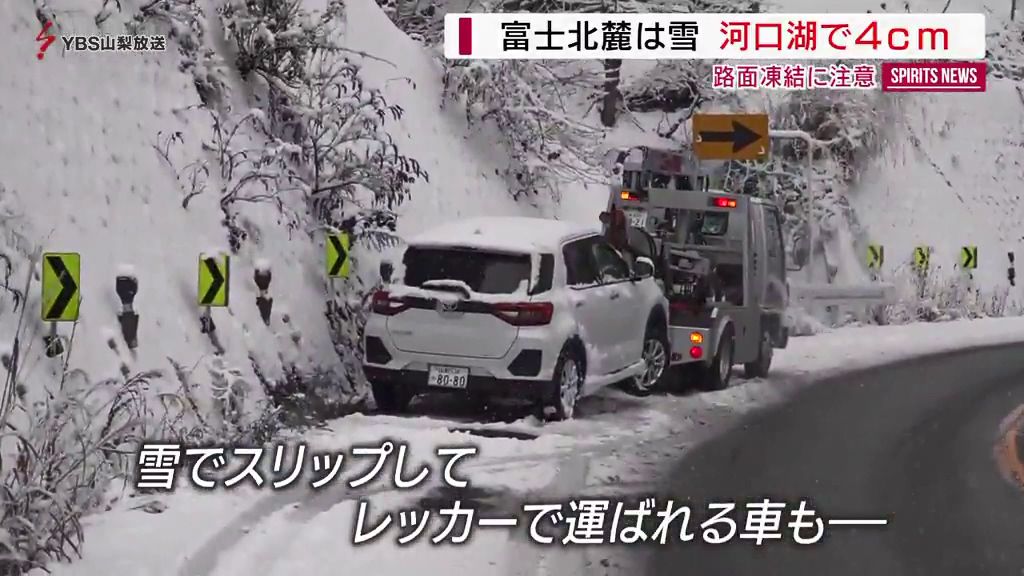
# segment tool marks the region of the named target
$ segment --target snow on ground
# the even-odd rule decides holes
[[[471,481],[471,489],[443,494],[437,487],[443,465],[437,464],[424,484],[406,492],[388,487],[393,471],[386,469],[382,480],[356,491],[343,484],[357,478],[373,463],[349,455],[338,481],[316,492],[299,487],[209,494],[184,488],[163,500],[168,509],[159,515],[131,509],[152,497],[133,499],[88,520],[85,558],[73,564],[53,567],[55,576],[101,576],[112,572],[145,576],[239,576],[257,571],[273,576],[299,573],[311,576],[335,574],[339,565],[353,571],[360,566],[378,575],[403,574],[414,568],[418,574],[444,576],[454,573],[519,574],[557,573],[584,574],[587,563],[602,562],[609,574],[631,573],[625,559],[609,560],[610,551],[598,548],[552,553],[526,544],[527,524],[515,528],[476,528],[470,542],[463,546],[419,544],[398,547],[400,511],[437,509],[460,497],[465,507],[476,507],[479,516],[506,517],[525,503],[543,503],[581,496],[637,495],[652,490],[661,470],[699,442],[719,432],[747,412],[781,400],[802,387],[842,373],[920,355],[1024,340],[1024,319],[1013,318],[899,326],[846,328],[818,335],[791,339],[789,348],[778,352],[771,377],[761,380],[736,380],[730,389],[713,393],[653,396],[642,400],[610,388],[582,402],[578,420],[542,425],[531,417],[515,417],[510,423],[479,415],[452,401],[421,401],[418,415],[399,417],[357,414],[338,420],[306,437],[310,450],[346,451],[354,445],[379,445],[385,439],[408,443],[407,471],[418,472],[417,464],[439,461],[431,455],[438,446],[477,446],[478,455],[466,458],[455,470]],[[392,511],[393,521],[377,542],[351,545],[360,500],[369,502],[369,519]],[[431,524],[426,539],[443,527]]]

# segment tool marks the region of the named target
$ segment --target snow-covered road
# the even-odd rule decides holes
[[[479,452],[456,469],[472,483],[470,488],[457,491],[440,487],[441,467],[437,464],[425,483],[411,490],[396,490],[383,480],[354,489],[347,484],[366,468],[360,463],[342,473],[343,480],[316,491],[301,481],[281,490],[248,488],[207,493],[186,489],[160,499],[167,507],[161,514],[138,509],[155,496],[128,498],[87,522],[85,557],[74,564],[55,566],[55,575],[228,576],[260,573],[268,576],[336,574],[339,566],[358,574],[362,568],[380,576],[415,571],[424,575],[463,573],[515,575],[582,574],[588,565],[597,564],[608,574],[631,572],[626,556],[603,547],[534,546],[528,539],[528,523],[512,528],[476,528],[466,545],[433,545],[428,541],[444,524],[432,525],[416,542],[402,546],[395,540],[411,528],[401,524],[400,510],[438,510],[461,498],[463,507],[475,507],[478,517],[511,515],[525,503],[551,503],[583,496],[641,495],[652,489],[662,470],[693,445],[721,431],[754,408],[782,400],[802,386],[842,372],[918,355],[974,346],[1024,340],[1024,318],[900,326],[850,328],[792,340],[789,348],[779,353],[772,376],[764,380],[736,380],[729,389],[716,393],[660,395],[639,399],[612,389],[584,401],[577,421],[543,424],[510,408],[483,419],[461,403],[427,401],[416,416],[406,417],[355,414],[303,436],[309,450],[347,450],[357,444],[379,444],[386,438],[409,444],[409,471],[417,461],[439,463],[433,452],[439,446],[476,446]],[[375,520],[392,512],[392,523],[375,542],[352,546],[360,500],[370,503],[368,518]]]

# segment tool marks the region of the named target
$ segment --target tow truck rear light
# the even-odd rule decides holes
[[[689,314],[699,313],[703,305],[699,302],[681,299],[670,301],[669,305],[670,313]]]
[[[498,303],[493,305],[492,314],[510,324],[516,326],[538,326],[550,324],[553,314],[553,304],[549,302],[524,302],[522,303]]]
[[[712,202],[714,207],[723,208],[737,208],[737,201],[733,199],[721,197],[715,197]]]
[[[689,353],[692,359],[700,359],[702,356],[702,348],[699,346],[691,346]]]
[[[377,290],[372,297],[372,312],[385,316],[393,316],[405,310],[410,306],[402,298],[392,296],[387,290]]]
[[[626,190],[622,190],[619,197],[623,200],[632,201],[639,201],[640,199],[639,195]]]
[[[699,332],[691,332],[689,338],[691,343],[699,345],[703,343],[703,334]]]

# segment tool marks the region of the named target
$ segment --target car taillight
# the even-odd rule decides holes
[[[553,315],[553,304],[549,302],[525,303],[498,303],[493,306],[492,313],[499,318],[512,325],[519,326],[537,326],[549,324]]]
[[[630,201],[639,201],[640,199],[639,195],[626,190],[622,190],[620,194],[620,199]]]
[[[379,290],[374,293],[372,300],[372,312],[386,316],[392,316],[406,310],[408,306],[402,298],[394,297],[386,290]]]

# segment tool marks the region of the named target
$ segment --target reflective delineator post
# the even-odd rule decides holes
[[[138,291],[138,280],[134,275],[123,273],[116,277],[115,284],[115,290],[122,304],[122,308],[117,317],[121,328],[122,335],[129,349],[135,350],[138,345],[137,334],[139,317],[133,307],[134,299]]]
[[[257,265],[254,275],[254,281],[259,291],[256,299],[256,303],[263,321],[265,325],[270,326],[273,298],[268,295],[269,288],[272,278],[272,274],[268,265]]]

